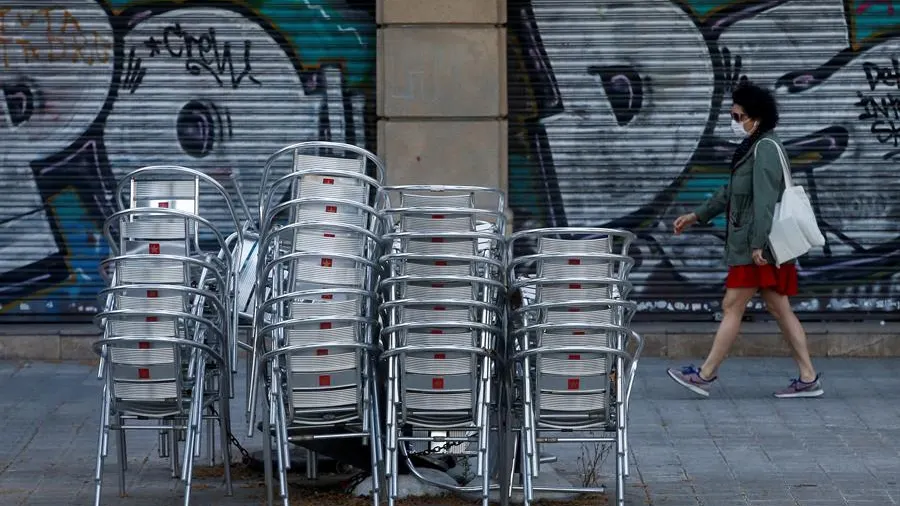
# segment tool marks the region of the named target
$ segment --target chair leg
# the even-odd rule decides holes
[[[216,463],[215,442],[215,438],[216,420],[210,418],[206,421],[207,441],[209,464],[210,467],[214,467]]]
[[[220,413],[218,419],[219,425],[220,443],[222,447],[222,455],[226,494],[229,497],[233,495],[233,488],[231,472],[231,467],[232,463],[230,441],[228,435],[230,431],[230,402],[227,394],[222,396],[220,403]]]
[[[274,506],[274,490],[272,460],[272,443],[270,411],[270,401],[267,396],[263,404],[267,408],[262,412],[263,430],[263,444],[264,476],[266,491],[266,506]]]
[[[118,462],[119,468],[119,489],[120,497],[125,497],[126,492],[125,488],[125,474],[127,467],[127,458],[125,438],[124,420],[121,415],[117,415],[116,419],[118,428],[117,441]]]
[[[289,497],[287,482],[287,475],[290,459],[288,444],[285,437],[287,435],[281,431],[285,428],[287,423],[284,411],[284,407],[279,395],[276,399],[277,404],[276,409],[276,428],[278,449],[279,483],[280,498],[283,506],[289,506]]]
[[[118,444],[120,444],[126,457],[123,461],[123,467],[124,471],[128,471],[127,452],[127,448],[126,433],[124,430],[120,430],[119,433]],[[124,427],[124,422],[123,418],[119,415],[118,422],[120,427]]]
[[[179,429],[174,428],[168,431],[168,435],[170,462],[173,480],[179,478],[179,456],[178,439],[177,432]],[[173,425],[174,425],[180,422],[176,420],[173,420]]]
[[[380,506],[382,476],[381,459],[381,444],[382,444],[379,427],[380,423],[380,413],[378,408],[376,384],[374,370],[374,363],[370,367],[371,374],[367,382],[368,387],[370,394],[370,410],[368,411],[370,419],[369,428],[369,440],[371,456],[372,461],[371,466],[372,494],[373,506]]]
[[[106,443],[109,431],[110,403],[110,393],[106,383],[103,388],[101,407],[101,418],[98,439],[95,474],[95,495],[94,506],[100,506],[101,501],[102,481],[104,458],[106,455]]]
[[[533,492],[531,474],[531,466],[530,457],[527,448],[527,443],[528,435],[524,428],[523,428],[520,434],[520,471],[521,475],[520,480],[522,484],[523,494],[523,506],[530,506],[533,499]]]
[[[490,477],[491,479],[489,451],[490,439],[489,434],[487,434],[483,439],[484,442],[480,450],[483,455],[484,468],[482,472],[482,506],[489,506],[490,484]],[[490,433],[490,423],[486,421],[481,430],[486,433]]]

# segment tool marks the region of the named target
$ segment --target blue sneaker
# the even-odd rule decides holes
[[[786,388],[773,393],[776,398],[811,398],[823,396],[824,392],[818,374],[812,382],[805,382],[798,378],[791,381],[790,385]]]
[[[667,370],[668,375],[677,383],[697,394],[705,397],[709,397],[709,390],[711,383],[717,379],[717,376],[710,379],[704,379],[701,375],[699,369],[692,365],[680,368],[671,368]]]

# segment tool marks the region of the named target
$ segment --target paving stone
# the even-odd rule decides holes
[[[795,370],[789,359],[731,358],[708,399],[696,399],[668,378],[664,369],[675,364],[661,359],[642,359],[629,419],[632,473],[628,481],[629,504],[642,505],[650,498],[653,506],[891,506],[900,505],[900,407],[896,401],[900,386],[900,359],[818,359],[816,365],[825,375],[826,397],[809,400],[777,400],[770,395]],[[5,443],[0,450],[0,504],[7,506],[56,504],[91,505],[100,390],[95,367],[73,364],[0,362],[0,429]],[[183,493],[178,480],[171,479],[167,461],[158,457],[153,432],[128,434],[129,468],[126,476],[129,499],[119,499],[115,439],[110,440],[110,454],[105,464],[103,504],[137,506],[179,503]],[[258,503],[263,491],[255,484],[235,484],[235,497],[225,498],[220,478],[197,480],[193,503],[228,506]],[[551,445],[545,451],[558,457],[557,470],[578,473],[579,446]],[[242,402],[232,403],[236,437],[244,441]],[[613,458],[606,458],[600,471],[605,478],[613,475]],[[237,399],[243,399],[244,379],[239,377]],[[258,436],[247,446],[252,452],[261,444]]]

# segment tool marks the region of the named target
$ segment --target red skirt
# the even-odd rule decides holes
[[[795,263],[788,263],[777,267],[771,264],[760,266],[754,264],[730,266],[728,272],[726,280],[726,288],[745,288],[772,289],[781,295],[790,296],[795,296],[799,292],[798,272]]]

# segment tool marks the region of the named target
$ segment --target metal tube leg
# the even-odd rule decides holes
[[[530,457],[526,449],[526,441],[528,437],[527,433],[524,428],[523,428],[520,434],[520,454],[521,452],[520,465],[521,480],[523,491],[523,506],[530,506],[531,502],[533,499],[533,494]]]
[[[231,473],[231,452],[230,443],[228,435],[230,432],[230,403],[228,395],[223,395],[220,401],[220,412],[218,420],[220,425],[219,429],[220,437],[220,443],[222,447],[223,466],[226,491],[226,496],[233,496],[233,487]]]
[[[267,408],[262,417],[263,423],[263,453],[266,494],[266,502],[267,506],[274,506],[274,486],[272,474],[273,473],[272,462],[272,447],[271,426],[268,406],[269,402],[267,398],[265,404]]]
[[[281,428],[284,426],[285,422],[282,417],[281,400],[280,396],[276,396],[274,401],[278,404],[273,411],[275,418],[276,443],[278,447],[277,454],[278,460],[279,482],[279,497],[284,506],[289,506],[287,484],[287,469],[289,465],[290,454],[286,450],[286,442],[282,440],[282,432]],[[273,378],[273,385],[275,380]]]
[[[178,444],[177,429],[170,429],[168,437],[170,448],[170,461],[172,474],[172,478],[179,478],[179,455]],[[173,426],[176,422],[173,419]]]
[[[483,455],[482,459],[484,467],[482,477],[482,506],[489,506],[490,480],[491,475],[490,470],[490,462],[488,452],[490,440],[489,434],[483,438],[483,443],[480,451]],[[483,428],[484,432],[489,433],[490,427],[489,421]]]
[[[102,395],[100,429],[99,431],[95,473],[95,495],[94,506],[100,506],[101,496],[103,467],[105,454],[105,445],[108,434],[110,394],[108,384],[104,384]]]
[[[119,472],[119,492],[121,497],[125,497],[125,474],[127,467],[127,458],[125,442],[125,437],[124,422],[121,415],[117,415],[118,435],[117,443]]]
[[[215,447],[215,438],[216,420],[212,419],[208,419],[206,428],[207,432],[207,440],[209,463],[209,467],[214,467],[216,462]]]
[[[622,371],[623,371],[624,360],[620,357],[617,358],[616,391],[616,407],[617,411],[616,424],[616,441],[615,445],[616,449],[616,506],[625,506],[625,481],[626,463],[627,457],[625,443],[625,419],[622,415],[624,410],[624,400],[625,394],[623,390],[624,382]]]
[[[378,414],[373,402],[373,407],[369,412],[370,423],[369,426],[369,442],[371,457],[371,472],[372,490],[371,490],[373,506],[380,506],[380,488],[381,474],[378,448],[379,442],[377,429],[378,421]],[[370,389],[373,382],[369,381]]]

